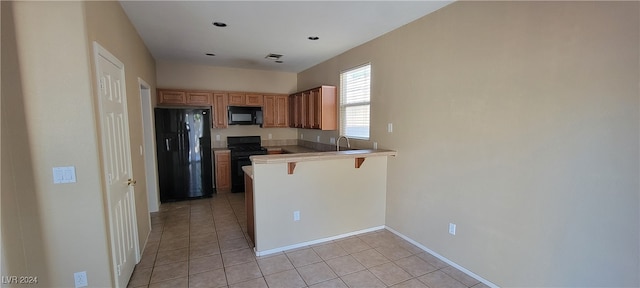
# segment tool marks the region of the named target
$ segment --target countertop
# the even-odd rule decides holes
[[[375,156],[396,156],[398,151],[382,149],[375,150],[367,149],[363,149],[361,150],[333,151],[323,152],[300,153],[286,154],[260,155],[249,156],[253,164],[289,163],[290,162],[319,161],[321,160],[340,159],[357,158]],[[315,151],[312,148],[308,150]],[[300,146],[292,146],[296,148]],[[287,145],[282,147],[288,147]]]
[[[290,154],[301,153],[310,153],[321,152],[319,151],[314,149],[301,146],[293,145],[289,145],[285,146],[275,146],[267,147],[266,146],[267,150],[281,150],[286,153],[292,153]]]
[[[247,165],[249,166],[243,166],[242,169],[246,175],[247,174],[252,180],[253,178],[253,166]]]

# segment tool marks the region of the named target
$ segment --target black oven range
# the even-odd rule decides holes
[[[249,158],[252,155],[267,155],[267,149],[261,146],[261,136],[231,136],[227,138],[227,147],[231,152],[231,172],[232,192],[244,192],[244,173],[241,167],[251,165],[251,162]]]

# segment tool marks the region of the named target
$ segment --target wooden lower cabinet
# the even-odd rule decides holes
[[[273,149],[274,150],[270,149],[267,151],[267,155],[271,155],[284,154],[284,152],[280,149],[277,150]]]
[[[231,167],[230,150],[222,150],[220,151],[214,151],[214,155],[215,177],[216,182],[215,184],[217,192],[229,192],[231,189]]]

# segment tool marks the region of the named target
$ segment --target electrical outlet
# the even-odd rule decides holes
[[[316,142],[320,142],[320,136],[317,136],[316,138]]]
[[[300,211],[294,211],[293,214],[293,220],[296,221],[300,221]]]
[[[336,138],[334,137],[330,137],[330,144],[336,144]]]
[[[388,123],[388,133],[392,133],[393,131],[393,125],[392,123]]]
[[[300,134],[300,139],[303,139],[304,138],[303,134]]]
[[[74,273],[75,287],[77,288],[82,287],[86,287],[88,286],[88,282],[87,278],[86,271],[80,271],[82,272],[78,272]]]
[[[272,135],[270,132],[268,135],[268,139],[272,139]]]
[[[450,223],[449,224],[449,234],[454,235],[456,235],[456,224]]]
[[[220,141],[221,138],[219,134],[216,134],[215,136],[215,140],[218,141]]]
[[[373,142],[373,149],[376,150],[378,149],[378,143],[377,142]]]

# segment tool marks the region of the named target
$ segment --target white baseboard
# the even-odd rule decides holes
[[[439,254],[410,238],[391,228],[385,225],[385,229],[393,233],[414,245],[427,252],[453,267],[454,267],[481,282],[490,287],[495,288],[500,288],[496,284],[492,283],[476,274],[461,266]]]
[[[348,237],[369,232],[385,229],[385,226],[379,226],[357,231],[347,233],[335,236],[314,240],[282,247],[261,251],[255,251],[255,247],[254,249],[256,256],[263,256],[284,251],[302,247],[321,243],[339,239]]]

